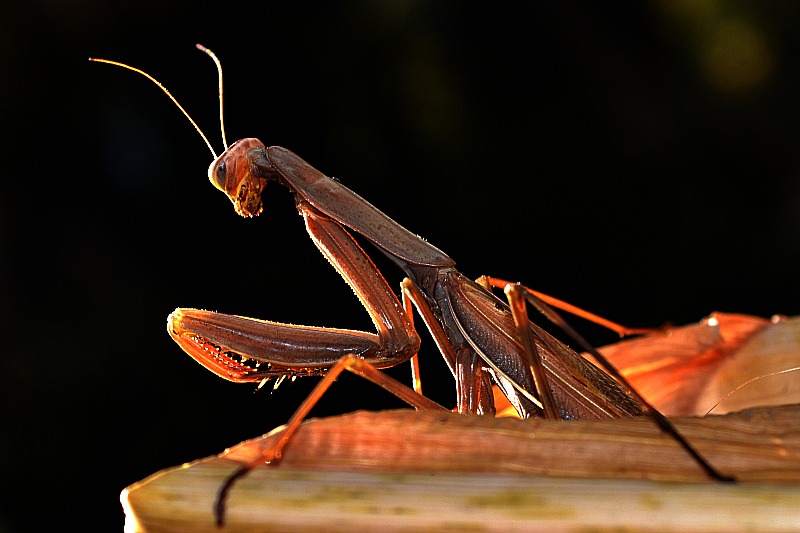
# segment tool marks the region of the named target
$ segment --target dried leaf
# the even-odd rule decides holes
[[[704,415],[713,408],[716,415],[756,406],[800,403],[800,372],[769,375],[787,369],[800,367],[800,318],[775,318],[771,320],[740,314],[715,313],[698,323],[616,343],[599,349],[621,372],[639,392],[659,410],[669,416]],[[715,408],[716,403],[733,393]]]

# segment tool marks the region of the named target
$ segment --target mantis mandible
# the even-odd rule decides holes
[[[142,71],[114,61],[91,59],[136,71],[152,80],[173,100],[201,134],[215,157],[207,172],[213,185],[227,195],[238,215],[254,217],[262,212],[261,195],[270,180],[290,190],[312,241],[354,291],[374,322],[377,333],[285,324],[195,309],[177,309],[168,318],[168,334],[196,361],[223,379],[240,383],[264,383],[266,379],[315,375],[325,376],[288,423],[282,439],[254,463],[242,466],[221,489],[216,516],[221,523],[225,496],[234,480],[260,464],[279,462],[283,448],[308,411],[339,373],[346,369],[374,381],[418,409],[445,409],[378,370],[416,359],[421,341],[411,319],[412,307],[417,310],[456,380],[456,411],[467,414],[494,414],[493,384],[497,385],[522,418],[602,419],[648,415],[686,450],[709,476],[719,481],[733,481],[710,465],[655,408],[629,386],[617,370],[586,342],[535,292],[520,285],[484,276],[475,281],[458,272],[454,259],[403,227],[351,190],[320,172],[291,151],[249,137],[227,146],[222,121],[222,73],[219,61],[209,49],[196,45],[214,60],[219,71],[220,119],[225,150],[219,157],[189,115],[160,83]],[[368,240],[407,275],[401,284],[401,302],[370,258],[353,237],[353,231]],[[529,320],[526,308],[529,303],[566,331],[605,368],[604,372]],[[491,287],[504,288],[507,302],[496,296]]]

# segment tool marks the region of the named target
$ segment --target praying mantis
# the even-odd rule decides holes
[[[230,199],[236,212],[245,218],[259,215],[262,210],[262,194],[270,180],[285,187],[292,195],[312,242],[354,291],[375,325],[376,332],[294,325],[195,309],[177,309],[168,317],[167,332],[184,351],[215,375],[232,382],[265,384],[267,379],[319,375],[325,376],[288,422],[282,437],[257,460],[242,466],[221,489],[217,505],[218,522],[222,523],[225,495],[234,481],[262,463],[278,463],[294,431],[340,372],[349,370],[380,385],[417,409],[435,410],[443,407],[378,370],[416,359],[422,341],[411,316],[416,309],[454,377],[456,385],[456,411],[465,414],[494,415],[493,385],[499,388],[521,418],[540,417],[551,419],[605,419],[648,415],[684,449],[713,480],[733,481],[710,465],[649,402],[628,385],[622,375],[572,329],[539,294],[519,284],[485,276],[473,280],[457,270],[455,261],[435,246],[406,229],[349,188],[322,173],[287,148],[267,145],[252,137],[227,145],[222,120],[222,76],[220,62],[208,48],[196,45],[216,62],[219,74],[220,120],[225,151],[219,156],[188,114],[161,84],[141,70],[114,61],[91,59],[133,70],[154,82],[173,100],[205,139],[214,157],[208,172],[210,182]],[[601,370],[528,319],[527,306],[531,305],[569,334],[606,369]],[[359,234],[400,268],[405,275],[398,298],[368,254],[352,234]],[[492,288],[502,288],[507,299],[498,298]]]

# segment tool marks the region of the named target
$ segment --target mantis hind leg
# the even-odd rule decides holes
[[[573,338],[580,347],[593,356],[606,372],[626,387],[630,392],[644,407],[646,412],[657,426],[665,433],[671,436],[695,461],[706,473],[712,479],[722,482],[736,482],[735,478],[721,473],[703,457],[699,453],[678,431],[676,427],[661,413],[656,409],[634,388],[627,381],[617,369],[601,354],[584,339],[552,308],[550,304],[539,297],[539,293],[526,288],[522,285],[505,282],[496,278],[489,278],[484,276],[477,282],[485,287],[499,287],[502,282],[507,295],[513,293],[510,298],[523,299],[543,314],[549,320]],[[512,314],[514,306],[512,302]]]
[[[509,281],[484,275],[475,281],[489,290],[493,287],[504,289],[510,285],[517,285],[527,293],[550,306],[579,317],[599,325],[617,333],[622,337],[654,333],[662,331],[660,328],[632,328],[612,321],[598,315],[546,294]]]

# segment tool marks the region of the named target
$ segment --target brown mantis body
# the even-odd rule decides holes
[[[524,346],[511,308],[487,289],[456,271],[455,262],[429,243],[412,234],[344,186],[327,177],[285,148],[267,147],[254,138],[236,142],[210,166],[211,180],[231,198],[238,213],[249,217],[261,212],[260,195],[269,179],[290,188],[312,240],[355,291],[376,324],[378,334],[281,324],[197,310],[179,309],[170,316],[169,332],[185,351],[218,376],[237,382],[259,382],[266,377],[323,374],[345,356],[354,355],[380,369],[409,360],[418,350],[421,342],[403,307],[379,271],[347,230],[355,231],[368,239],[403,269],[408,277],[402,284],[403,296],[416,305],[457,381],[457,410],[462,413],[487,414],[495,412],[490,385],[497,383],[522,417],[546,416]],[[560,418],[609,418],[641,415],[646,411],[615,381],[534,324],[526,322],[537,351],[541,354],[550,392]],[[242,364],[242,355],[254,364]]]
[[[535,293],[518,285],[483,277],[477,283],[459,272],[450,256],[404,228],[348,188],[328,177],[285,148],[267,146],[253,138],[237,141],[209,166],[209,178],[215,186],[227,194],[240,216],[257,216],[262,210],[261,195],[270,180],[290,189],[312,241],[355,292],[374,322],[377,333],[285,324],[194,309],[177,309],[168,319],[168,333],[191,356],[214,374],[231,381],[260,383],[271,377],[327,375],[290,421],[285,436],[256,462],[246,465],[230,479],[221,492],[217,517],[221,521],[224,497],[233,480],[260,464],[277,461],[292,432],[336,375],[346,368],[375,381],[418,409],[444,409],[375,369],[391,367],[415,357],[421,342],[411,319],[411,306],[417,309],[456,380],[456,411],[467,414],[493,414],[495,410],[491,385],[496,384],[521,416],[569,419],[607,419],[648,414],[680,443],[709,475],[720,480],[729,480],[715,470],[677,433],[670,423],[629,386],[614,368],[579,338]],[[564,328],[607,369],[607,374],[529,320],[526,314],[527,301]],[[360,234],[394,262],[407,276],[401,285],[402,303],[350,232]],[[508,303],[494,295],[491,286],[505,287]]]

